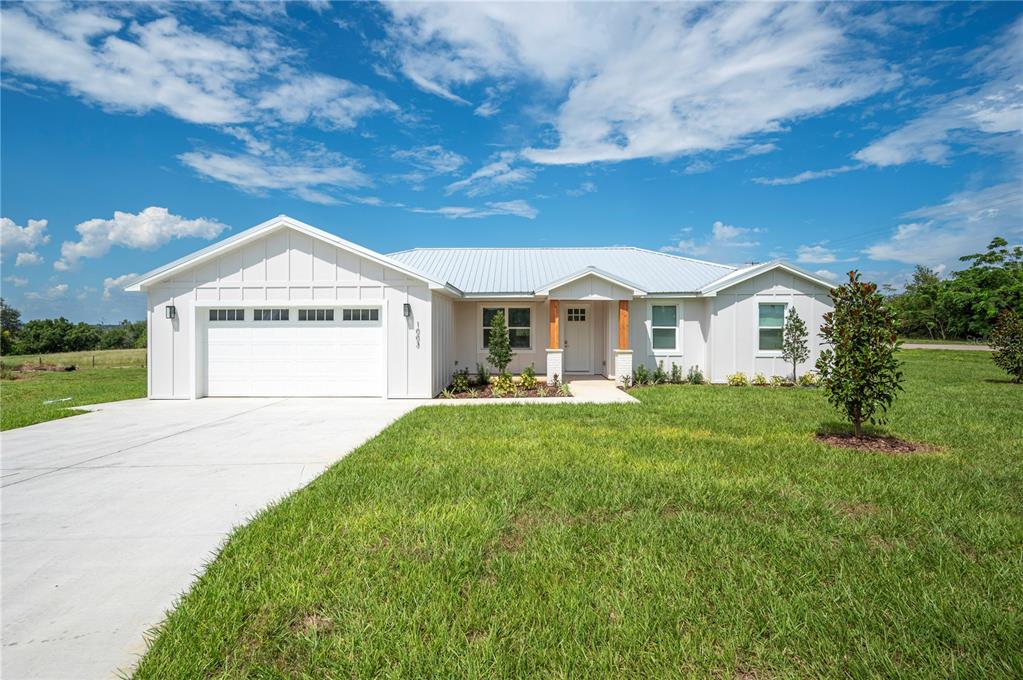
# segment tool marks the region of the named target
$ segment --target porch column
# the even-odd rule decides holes
[[[560,344],[560,306],[558,300],[550,299],[549,304],[549,341],[546,353],[547,363],[545,373],[548,381],[552,381],[554,376],[558,376],[559,380],[563,380],[563,350]]]
[[[617,381],[621,382],[631,377],[633,372],[633,353],[630,348],[629,300],[619,300],[618,305],[618,339],[617,346],[614,352],[614,374]]]

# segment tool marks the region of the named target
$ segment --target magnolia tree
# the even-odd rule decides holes
[[[1023,317],[1014,311],[1008,309],[1002,311],[992,329],[990,343],[993,350],[992,358],[995,364],[1010,374],[1016,383],[1023,382]]]
[[[806,325],[796,311],[794,307],[790,307],[786,316],[784,323],[782,350],[782,358],[792,364],[793,371],[792,378],[794,383],[797,379],[797,367],[798,363],[805,361],[809,358],[810,354],[807,341],[808,335]]]
[[[490,327],[488,339],[488,346],[489,352],[487,360],[502,375],[506,374],[506,369],[512,360],[513,354],[503,312],[498,310],[490,320]]]
[[[853,425],[855,436],[861,436],[863,422],[885,424],[888,410],[901,386],[903,376],[896,353],[899,347],[896,318],[874,283],[860,281],[860,272],[850,271],[847,283],[830,291],[835,310],[825,314],[820,335],[829,346],[822,351],[816,365],[821,377],[821,384],[831,404],[843,412]]]

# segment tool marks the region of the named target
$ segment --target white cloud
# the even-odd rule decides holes
[[[271,158],[258,157],[250,154],[232,155],[214,152],[195,151],[179,155],[179,159],[186,165],[205,177],[230,184],[241,190],[252,192],[271,190],[285,190],[304,200],[322,204],[336,204],[338,200],[323,190],[333,187],[354,188],[370,185],[370,179],[337,154],[320,153],[293,160],[286,156]]]
[[[491,192],[530,181],[534,175],[532,170],[522,167],[514,167],[513,163],[517,160],[517,154],[510,152],[501,152],[495,159],[474,172],[469,177],[449,184],[446,188],[446,193],[450,194],[460,191],[465,191],[468,196],[475,196]]]
[[[772,178],[759,177],[752,179],[754,183],[770,186],[780,186],[800,184],[809,181],[817,179],[831,177],[864,168],[864,164],[852,164],[818,171],[805,171],[792,176]]]
[[[819,277],[835,282],[839,281],[840,277],[837,273],[827,269],[818,269],[814,273]]]
[[[65,297],[68,291],[69,287],[65,282],[48,287],[41,291],[31,291],[24,294],[25,299],[36,301],[52,301]]]
[[[426,214],[437,214],[452,219],[466,218],[471,219],[505,215],[534,219],[540,212],[523,200],[513,200],[501,202],[487,202],[484,208],[474,208],[458,206],[448,206],[435,209],[419,208],[410,208],[411,212]]]
[[[482,117],[491,117],[500,112],[500,109],[496,102],[488,100],[478,106],[474,111],[475,114]]]
[[[578,197],[586,194],[595,192],[597,189],[596,185],[591,181],[587,181],[580,184],[578,188],[567,190],[566,194],[573,197]]]
[[[751,240],[750,235],[767,232],[762,228],[752,228],[729,225],[719,220],[714,222],[711,227],[711,232],[707,238],[699,239],[692,237],[692,228],[686,228],[674,239],[674,243],[661,248],[662,252],[667,252],[691,256],[703,257],[712,255],[717,259],[724,261],[733,261],[737,257],[741,257],[743,252],[760,245],[759,241]]]
[[[865,249],[863,253],[873,260],[901,262],[907,264],[921,264],[933,267],[943,265],[954,268],[961,267],[957,257],[970,253],[983,251],[992,237],[999,235],[1010,240],[1023,240],[1023,197],[1018,180],[976,190],[965,191],[952,195],[943,203],[914,210],[904,215],[914,221],[898,225],[892,236]]]
[[[327,130],[353,128],[360,118],[376,113],[397,111],[398,107],[394,103],[364,86],[354,84],[346,80],[321,74],[303,75],[295,74],[273,89],[263,94],[255,104],[258,108],[272,112],[274,118],[292,125],[309,122]]]
[[[391,156],[396,160],[407,163],[416,169],[413,173],[403,174],[401,178],[418,184],[431,177],[452,173],[457,171],[466,162],[466,158],[437,144],[396,151]]]
[[[54,268],[61,272],[71,269],[83,258],[97,258],[103,256],[114,246],[152,250],[174,239],[190,237],[212,239],[229,227],[215,220],[207,218],[188,219],[172,214],[165,208],[153,206],[135,214],[116,211],[112,219],[97,218],[80,223],[75,227],[81,238],[78,242],[65,241],[61,247],[61,259],[54,263]]]
[[[32,249],[49,242],[50,237],[46,232],[48,220],[41,220],[29,219],[24,227],[17,225],[11,218],[1,217],[0,222],[0,247],[5,255]]]
[[[3,278],[3,280],[17,287],[25,287],[28,283],[28,279],[12,275]]]
[[[114,294],[118,294],[130,283],[137,279],[139,275],[136,273],[129,273],[116,277],[105,277],[103,285],[103,300],[110,300]]]
[[[754,144],[744,149],[732,157],[733,160],[738,160],[743,158],[767,154],[777,151],[780,147],[773,143],[763,143],[761,144]]]
[[[703,159],[699,159],[687,165],[683,171],[683,174],[688,175],[702,174],[708,172],[714,168],[713,164]]]
[[[822,245],[800,245],[797,249],[797,262],[802,263],[825,264],[837,262],[838,258],[832,250]]]
[[[45,260],[37,252],[31,251],[25,251],[17,254],[15,266],[19,267],[24,266],[31,266],[40,264]]]
[[[545,4],[543,13],[530,4],[449,3],[397,3],[391,3],[390,53],[401,71],[420,87],[447,97],[461,99],[453,90],[487,78],[545,85],[548,92],[566,92],[553,120],[558,139],[556,147],[527,149],[523,155],[537,163],[566,164],[671,156],[729,148],[758,133],[780,131],[786,122],[831,109],[868,96],[892,85],[895,79],[844,33],[840,13],[812,4],[723,3],[719,5],[622,3]]]

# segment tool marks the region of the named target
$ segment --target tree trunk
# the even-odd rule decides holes
[[[862,437],[862,422],[858,417],[853,420],[854,432],[855,437]]]
[[[797,381],[797,365],[796,361],[793,361],[793,383],[795,384]]]

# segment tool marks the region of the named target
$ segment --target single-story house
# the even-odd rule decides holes
[[[628,376],[637,365],[699,367],[710,381],[723,382],[734,371],[784,375],[790,371],[780,356],[783,316],[792,305],[808,325],[811,356],[801,370],[809,369],[818,356],[821,316],[831,308],[828,281],[781,261],[740,268],[631,247],[575,248],[421,248],[384,255],[282,215],[141,276],[125,290],[148,294],[148,397],[155,399],[189,399],[210,396],[374,396],[392,398],[431,398],[449,384],[453,371],[486,362],[490,320],[497,311],[504,311],[515,356],[510,368],[515,373],[532,363],[539,375],[569,378],[575,375]]]

